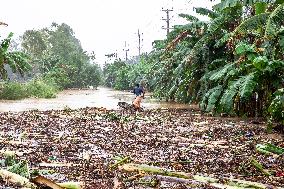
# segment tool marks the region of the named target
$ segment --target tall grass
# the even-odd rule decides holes
[[[1,89],[0,90],[0,99],[15,100],[21,99],[23,98],[27,98],[29,95],[27,93],[25,85],[17,82],[9,82],[4,84],[3,84]]]
[[[55,98],[58,91],[58,89],[56,86],[41,79],[35,79],[26,83],[10,82],[5,83],[1,85],[0,92],[0,99],[15,100],[17,100],[30,97],[43,98]]]

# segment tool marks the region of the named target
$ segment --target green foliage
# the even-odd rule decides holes
[[[15,100],[21,99],[23,98],[27,98],[28,96],[25,85],[20,83],[14,82],[7,82],[9,83],[5,83],[3,87],[0,91],[0,99]]]
[[[58,91],[54,84],[48,83],[48,82],[41,79],[35,79],[26,83],[10,82],[5,83],[0,90],[0,99],[15,100],[17,100],[30,97],[45,98],[52,98],[56,97],[56,94]]]
[[[184,18],[188,21],[197,22],[199,19],[197,17],[190,15],[181,13],[181,14],[178,15],[183,18]]]
[[[228,64],[223,67],[219,68],[220,69],[216,71],[218,72],[215,72],[211,75],[209,79],[213,81],[221,81],[221,79],[224,79],[229,72],[235,69],[235,64],[231,63],[229,64]]]
[[[26,178],[30,178],[30,172],[29,168],[28,161],[24,160],[20,160],[16,159],[15,154],[12,152],[7,152],[3,155],[5,156],[4,162],[4,166],[6,166],[8,171],[15,173],[22,176]]]
[[[221,94],[222,94],[222,85],[219,85],[215,87],[210,89],[203,97],[203,98],[200,104],[201,109],[202,109],[209,112],[215,109],[216,107],[216,105],[219,99]]]
[[[0,79],[7,80],[8,78],[7,71],[5,67],[6,65],[10,67],[14,73],[18,72],[22,75],[31,68],[28,62],[29,57],[24,53],[19,51],[10,51],[9,48],[13,34],[14,33],[10,33],[7,38],[3,39],[0,43]]]
[[[53,83],[54,85],[59,87],[59,89],[63,89],[68,87],[69,86],[71,82],[70,79],[67,74],[65,70],[61,68],[57,68],[50,71],[43,75],[43,78],[44,80],[50,82],[48,83]]]
[[[212,19],[213,19],[219,16],[219,14],[211,10],[201,7],[195,7],[194,9],[196,13],[200,14],[201,15],[207,16]]]
[[[15,173],[22,176],[26,178],[30,178],[30,174],[29,169],[28,162],[24,160],[25,161],[19,160],[21,161],[18,161],[14,164],[10,166],[7,167],[7,170],[13,173]]]
[[[225,33],[223,37],[218,40],[214,46],[216,48],[218,48],[224,45],[225,45],[226,42],[230,39],[231,35],[231,33]]]
[[[248,100],[252,95],[254,91],[257,86],[256,78],[255,73],[251,73],[245,76],[243,76],[238,80],[240,87],[239,85],[240,98],[243,100]]]
[[[278,89],[273,95],[273,98],[271,103],[268,109],[269,112],[271,116],[270,120],[271,119],[273,121],[277,121],[282,123],[283,125],[284,123],[284,88],[280,88],[282,89]]]
[[[220,3],[216,4],[213,8],[220,11],[225,10],[223,9],[234,8],[236,6],[249,6],[249,5],[253,6],[257,6],[258,4],[258,7],[260,3],[264,3],[265,4],[275,2],[272,0],[222,0]],[[261,9],[261,10],[265,8],[261,8],[259,7],[256,9]],[[257,12],[261,12],[260,10]]]
[[[56,96],[57,90],[55,86],[54,88],[54,85],[49,84],[45,81],[41,79],[35,79],[26,84],[27,95],[40,98],[55,98]]]
[[[241,23],[234,31],[234,35],[235,35],[239,33],[243,34],[247,34],[253,30],[253,31],[257,31],[259,28],[263,28],[263,27],[266,23],[268,18],[269,18],[270,13],[263,13],[259,14],[249,18]]]
[[[102,73],[101,68],[96,64],[88,64],[82,68],[82,70],[78,76],[77,85],[78,86],[85,86],[83,87],[91,86],[95,87],[95,88],[99,86],[100,83],[101,85]]]
[[[230,112],[228,113],[232,112],[235,98],[238,92],[239,82],[240,81],[230,81],[228,85],[228,87],[225,91],[220,101],[220,103],[223,108],[225,112]]]
[[[25,52],[29,54],[32,58],[31,62],[34,68],[32,72],[42,74],[45,79],[57,85],[61,89],[70,88],[74,87],[79,88],[86,87],[90,85],[97,87],[100,84],[102,75],[100,67],[94,62],[95,58],[95,54],[88,55],[82,48],[80,42],[76,37],[71,27],[64,23],[59,25],[54,22],[50,27],[39,30],[27,30],[22,37],[22,46]]]
[[[241,1],[239,0],[225,0],[221,1],[218,5],[217,3],[215,6],[212,7],[215,9],[221,11],[225,9],[230,7],[234,7],[241,4]]]
[[[237,44],[235,49],[236,55],[245,55],[250,53],[254,53],[255,52],[255,48],[254,45],[252,45],[242,42],[241,42]]]
[[[284,53],[284,36],[280,35],[282,36],[279,36],[279,44],[281,48],[283,53]]]
[[[226,21],[225,17],[224,16],[220,16],[212,20],[208,29],[208,32],[213,33],[217,31],[223,26]]]
[[[256,15],[258,15],[265,12],[267,7],[267,3],[265,2],[256,2],[255,5],[255,11]]]
[[[24,50],[32,56],[32,57],[41,58],[42,54],[48,49],[47,36],[48,35],[42,35],[44,34],[40,31],[31,30],[27,30],[23,35],[21,38],[22,38],[22,44],[21,44]]]
[[[139,62],[131,64],[120,60],[115,60],[113,63],[105,64],[103,71],[105,79],[105,85],[109,87],[112,87],[119,90],[127,90],[131,89],[138,83],[145,87],[149,88],[151,84],[148,82],[152,76],[150,76],[150,70],[152,66],[146,61],[147,59],[147,55],[142,55],[139,60]]]
[[[284,4],[280,4],[269,16],[266,26],[265,32],[265,36],[268,37],[268,36],[272,37],[276,37],[278,32],[281,27],[278,27],[282,24],[283,26],[284,9]]]
[[[265,56],[260,56],[256,57],[253,61],[253,64],[257,69],[262,70],[263,70],[267,67],[268,63],[268,58]]]

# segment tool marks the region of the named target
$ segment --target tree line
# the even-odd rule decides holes
[[[102,72],[95,60],[95,53],[89,54],[83,50],[79,40],[76,37],[71,27],[64,23],[60,24],[52,23],[50,27],[43,28],[38,30],[27,30],[20,38],[20,44],[17,50],[11,48],[12,46],[11,42],[13,34],[11,32],[9,36],[1,41],[0,56],[0,78],[3,80],[1,89],[0,98],[9,99],[17,99],[31,96],[40,97],[54,97],[57,91],[60,90],[70,88],[79,88],[91,86],[97,87],[101,83]],[[13,81],[9,81],[8,71],[10,68],[13,73],[25,75],[29,82],[21,83]]]

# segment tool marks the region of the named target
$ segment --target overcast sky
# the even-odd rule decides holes
[[[14,32],[16,36],[22,35],[26,30],[33,29],[38,29],[49,26],[54,22],[60,24],[64,22],[70,26],[74,31],[76,36],[81,42],[83,49],[89,52],[94,51],[97,57],[97,62],[102,65],[106,61],[105,54],[116,52],[120,58],[125,59],[124,46],[126,40],[129,51],[129,57],[138,55],[138,37],[137,33],[138,28],[142,34],[142,52],[149,52],[151,49],[151,43],[156,39],[164,39],[167,32],[161,28],[166,25],[165,21],[161,19],[166,17],[166,13],[161,10],[168,8],[174,10],[170,13],[171,25],[182,23],[183,20],[179,19],[177,14],[182,13],[192,13],[193,7],[203,7],[210,8],[214,4],[208,0],[115,0],[25,0],[1,0],[0,21],[7,23],[8,27],[1,26],[0,31],[1,38],[5,37],[9,31]]]

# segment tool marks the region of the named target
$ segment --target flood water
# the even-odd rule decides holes
[[[129,91],[118,91],[107,88],[100,87],[96,90],[65,90],[59,93],[56,98],[50,99],[44,99],[32,98],[20,100],[0,100],[0,112],[13,111],[40,110],[63,109],[66,107],[68,107],[72,109],[88,107],[103,107],[109,109],[118,109],[117,103],[120,101],[131,103],[135,97],[134,94]],[[157,100],[158,99],[151,98],[151,94],[146,93],[145,98],[142,102],[142,106],[147,109],[158,108],[194,108],[192,105],[169,102],[165,102]]]

